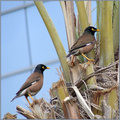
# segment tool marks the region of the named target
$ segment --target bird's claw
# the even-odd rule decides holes
[[[88,59],[88,60],[87,64],[90,65],[90,63],[96,61],[93,59]]]
[[[75,65],[74,62],[71,62],[71,67],[73,67]]]
[[[88,61],[92,62],[96,61],[94,59],[89,59]]]

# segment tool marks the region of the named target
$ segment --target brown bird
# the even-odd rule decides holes
[[[42,64],[38,64],[35,69],[33,73],[29,76],[25,83],[24,83],[20,89],[16,94],[16,95],[11,101],[11,102],[16,98],[20,97],[21,96],[25,96],[25,97],[27,100],[29,104],[30,104],[30,103],[27,97],[29,96],[32,100],[35,100],[31,97],[37,94],[39,92],[43,85],[43,72],[45,69],[49,69],[49,67],[46,67],[46,66]]]
[[[74,59],[74,56],[76,56],[80,55],[80,54],[84,57],[89,61],[95,61],[92,59],[90,59],[84,55],[87,53],[88,53],[93,49],[96,42],[95,37],[94,36],[95,32],[100,31],[100,30],[94,27],[91,26],[87,27],[84,31],[84,32],[74,44],[71,48],[68,55],[66,56],[68,57],[72,55],[75,55],[73,56]],[[72,58],[72,63],[73,61],[73,60]]]

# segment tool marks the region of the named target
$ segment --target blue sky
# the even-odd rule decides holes
[[[28,39],[25,20],[25,12],[23,8],[22,10],[21,10],[4,15],[1,18],[1,68],[2,76],[11,72],[12,72],[23,69],[30,66],[30,61],[28,47],[27,39]],[[39,14],[36,7],[34,6],[33,6],[26,9],[28,22],[28,28],[30,43],[32,61],[32,65],[36,65],[41,63],[45,63],[52,60],[57,59],[58,59],[54,46],[47,30],[42,19]],[[16,114],[16,107],[17,105],[21,105],[22,107],[27,108],[26,105],[27,103],[24,97],[21,97],[17,99],[11,103],[10,101],[15,95],[15,94],[31,73],[31,71],[28,71],[8,77],[1,80],[1,113],[2,111],[1,116],[3,119],[3,115],[8,112],[13,113],[11,114]],[[60,37],[64,47],[67,53],[68,53],[68,49],[66,33],[62,11],[60,5],[58,1],[54,2],[47,2],[44,4],[49,14],[52,19],[55,26]],[[50,69],[45,71],[44,74],[44,83],[43,87],[39,93],[34,97],[38,99],[42,97],[46,100],[49,101],[50,97],[49,96],[49,90],[51,87],[53,82],[55,82],[59,80],[59,76],[57,74],[56,68],[59,68],[60,64],[59,62],[48,66],[52,69]],[[1,10],[4,11],[10,9],[14,7],[19,6],[24,4],[24,1],[13,1],[15,2],[9,1],[2,1],[1,4]],[[94,26],[96,19],[96,12],[95,10],[92,14],[92,20]],[[96,7],[96,2],[92,2],[92,9]],[[20,118],[24,118],[24,117],[18,114],[17,117]]]

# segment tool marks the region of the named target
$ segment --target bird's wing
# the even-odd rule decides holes
[[[37,73],[32,73],[28,78],[25,83],[24,83],[20,89],[16,94],[18,95],[24,90],[31,86],[37,82],[41,79],[41,74],[36,72]]]
[[[75,42],[73,46],[72,46],[70,51],[72,51],[76,49],[81,48],[87,45],[88,44],[93,43],[91,42],[95,41],[95,37],[93,35],[89,34],[83,34],[83,35],[79,37],[79,39]]]

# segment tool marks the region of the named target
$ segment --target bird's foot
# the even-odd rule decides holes
[[[89,63],[96,61],[93,59],[89,59],[87,63],[89,65],[91,64]]]
[[[72,68],[75,64],[74,63],[74,57],[75,59],[74,55],[72,57],[71,64]]]
[[[75,65],[73,61],[71,63],[71,67],[73,67]]]
[[[92,59],[88,59],[89,62],[94,62],[96,60]]]
[[[86,64],[89,66],[90,65],[90,61],[89,60]]]

